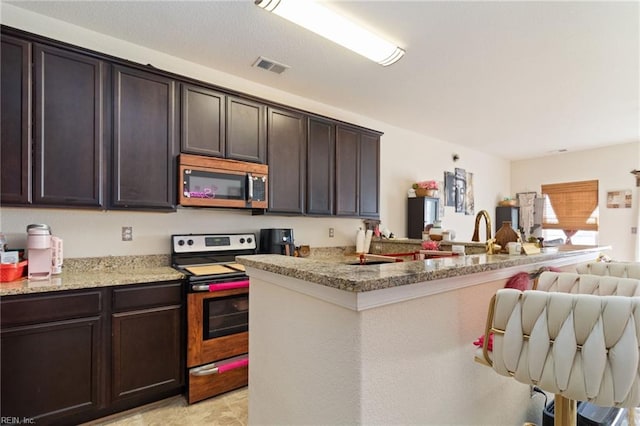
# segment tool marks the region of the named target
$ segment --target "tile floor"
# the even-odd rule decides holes
[[[82,426],[120,426],[187,425],[247,426],[248,422],[248,391],[246,387],[190,405],[188,405],[185,398],[181,396],[171,398],[91,422]]]

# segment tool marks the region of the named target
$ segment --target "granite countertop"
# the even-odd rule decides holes
[[[0,297],[19,294],[26,294],[43,292],[72,290],[133,284],[179,280],[184,278],[183,274],[169,266],[169,256],[163,255],[149,255],[145,256],[113,256],[97,258],[83,258],[64,260],[63,273],[52,276],[45,280],[32,280],[25,278],[14,281],[0,283]]]
[[[592,247],[546,254],[526,255],[512,255],[502,254],[494,255],[478,254],[373,265],[352,265],[348,264],[357,261],[359,257],[346,255],[334,257],[312,256],[308,258],[301,258],[270,254],[246,256],[238,256],[237,261],[246,266],[319,284],[338,289],[355,292],[363,292],[411,284],[419,282],[449,278],[517,266],[521,266],[592,253],[594,261],[602,251],[610,249],[609,247]]]

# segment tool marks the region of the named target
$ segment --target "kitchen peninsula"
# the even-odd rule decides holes
[[[543,401],[530,398],[528,387],[496,375],[491,369],[473,362],[475,347],[471,344],[483,331],[489,299],[516,272],[532,272],[545,265],[573,272],[577,264],[595,260],[604,248],[595,247],[549,254],[508,256],[484,254],[365,266],[350,265],[355,259],[298,258],[273,255],[240,256],[237,261],[245,265],[251,280],[250,305],[250,335],[249,420],[251,424],[468,424],[514,425],[527,421],[540,421]]]

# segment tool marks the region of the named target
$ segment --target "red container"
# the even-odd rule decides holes
[[[17,280],[24,276],[25,268],[27,265],[28,261],[24,260],[16,264],[0,264],[0,282],[8,282]]]

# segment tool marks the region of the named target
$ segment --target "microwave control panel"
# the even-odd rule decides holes
[[[266,201],[266,177],[251,177],[253,184],[253,196],[251,201]]]

